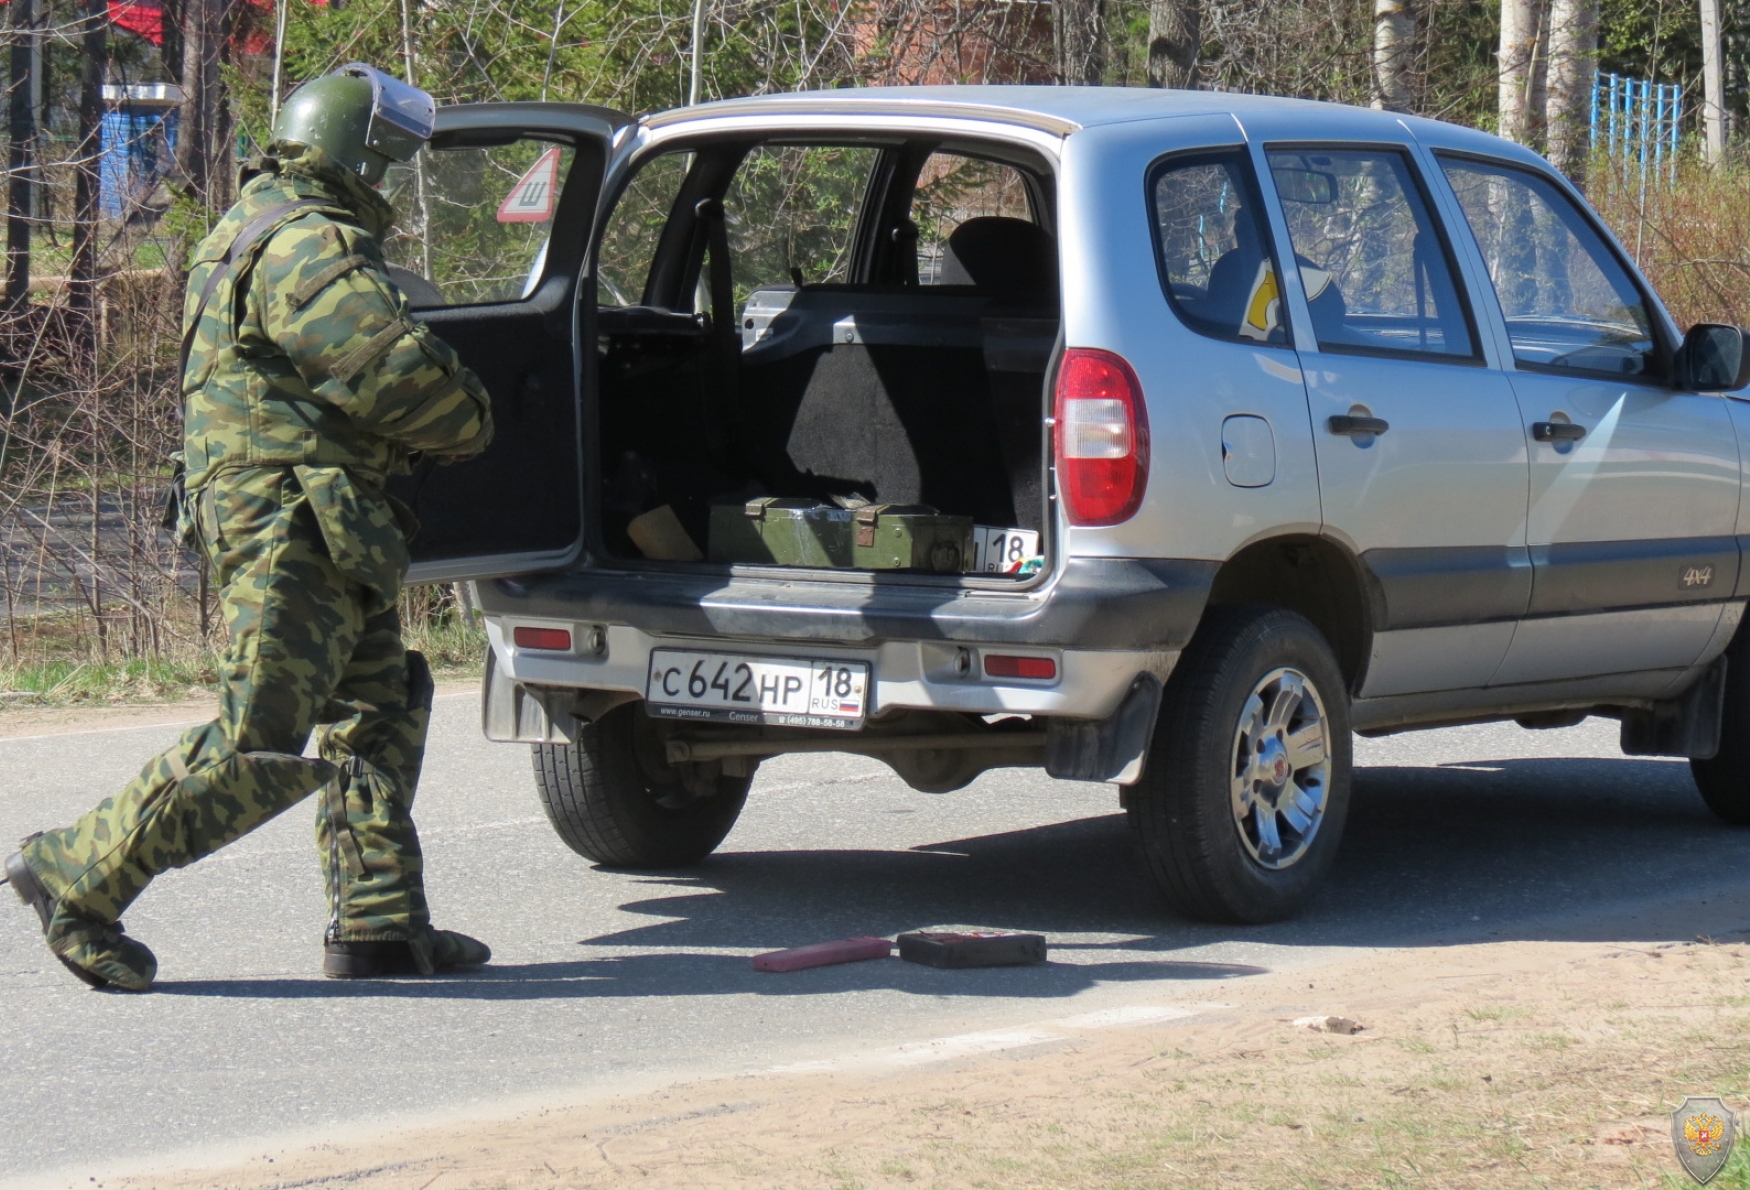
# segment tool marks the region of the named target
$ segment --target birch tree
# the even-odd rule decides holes
[[[1553,164],[1578,185],[1584,186],[1587,162],[1590,154],[1589,130],[1591,94],[1597,62],[1599,0],[1550,0],[1548,75],[1545,121],[1548,155]]]
[[[1410,111],[1414,100],[1410,78],[1416,28],[1416,12],[1410,0],[1376,0],[1374,8],[1374,37],[1373,48],[1374,90],[1373,108],[1397,111]]]
[[[1052,11],[1058,82],[1064,85],[1098,85],[1104,81],[1106,57],[1105,0],[1054,0]]]
[[[1191,89],[1197,85],[1198,62],[1202,41],[1202,0],[1150,0],[1148,11],[1148,82],[1151,87]]]
[[[1541,89],[1537,48],[1543,28],[1547,0],[1502,0],[1498,62],[1498,133],[1504,137],[1525,144],[1533,143],[1541,113],[1532,107],[1534,97]]]

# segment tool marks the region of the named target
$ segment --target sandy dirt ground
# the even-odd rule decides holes
[[[1688,1094],[1720,1094],[1740,1109],[1750,1086],[1750,901],[1669,907],[1654,932],[1643,922],[1621,936],[1654,938],[1699,922],[1734,932],[1669,942],[1514,942],[1367,953],[1313,970],[1279,972],[1221,984],[1222,1004],[1159,1000],[1094,1014],[862,1053],[797,1068],[687,1083],[624,1098],[445,1121],[313,1146],[271,1145],[196,1167],[70,1182],[112,1190],[342,1186],[374,1190],[493,1190],[609,1186],[1031,1187],[1674,1186],[1690,1184],[1675,1162],[1667,1113]],[[1743,1186],[1750,1167],[1742,1150],[1714,1185]],[[1295,1022],[1309,1016],[1347,1018],[1361,1029],[1334,1032]]]

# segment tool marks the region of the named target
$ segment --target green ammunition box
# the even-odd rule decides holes
[[[869,505],[853,511],[852,565],[857,568],[882,570],[893,569],[921,570],[937,573],[958,573],[969,567],[973,559],[972,540],[973,523],[970,517],[944,515],[925,505]]]
[[[714,562],[755,563],[831,568],[851,566],[852,512],[805,498],[763,497],[740,504],[712,506],[708,534],[708,559]]]
[[[741,504],[712,506],[708,538],[708,557],[715,562],[769,563],[778,565],[886,570],[906,569],[945,573],[960,573],[972,560],[972,520],[967,517],[941,515],[926,505],[871,505],[849,510],[807,499],[764,497]]]

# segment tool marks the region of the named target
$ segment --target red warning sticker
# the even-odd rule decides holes
[[[546,151],[519,180],[500,205],[497,212],[497,221],[503,223],[544,222],[552,218],[556,203],[561,149],[556,147]]]

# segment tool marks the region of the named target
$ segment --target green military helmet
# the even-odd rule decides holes
[[[389,163],[409,161],[432,135],[436,104],[429,94],[367,64],[353,63],[304,84],[287,99],[273,128],[273,141],[319,148],[371,185],[380,181]]]

